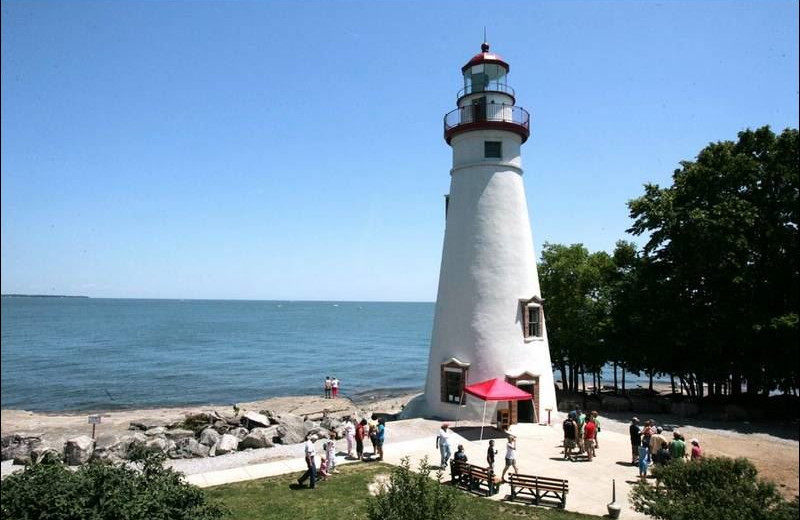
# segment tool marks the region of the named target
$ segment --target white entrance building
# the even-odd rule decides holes
[[[494,378],[501,378],[533,394],[533,402],[489,402],[491,413],[497,410],[512,423],[547,421],[547,409],[556,410],[556,398],[544,315],[524,186],[520,148],[530,135],[530,113],[515,104],[515,92],[507,83],[508,63],[490,51],[488,43],[482,43],[481,50],[462,67],[464,86],[458,93],[457,108],[444,117],[444,138],[453,150],[450,191],[447,197],[445,234],[435,315],[424,395],[408,404],[403,415],[446,418],[481,419],[484,402],[463,394],[463,386]]]

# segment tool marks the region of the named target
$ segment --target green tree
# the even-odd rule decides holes
[[[797,502],[789,503],[782,498],[772,483],[757,479],[757,470],[747,459],[707,458],[693,462],[674,461],[666,465],[654,467],[653,474],[657,480],[657,485],[653,486],[643,481],[638,482],[631,491],[631,499],[635,510],[661,520],[788,520],[798,518]]]
[[[590,253],[582,244],[564,245],[546,243],[543,248],[539,270],[548,334],[553,362],[561,370],[564,389],[577,390],[579,378],[588,370],[592,374],[598,373],[609,358],[608,346],[605,341],[606,331],[610,324],[610,296],[607,281],[614,267],[610,256],[604,252]]]
[[[634,223],[629,231],[636,235],[650,234],[643,253],[645,259],[641,290],[658,291],[660,301],[648,300],[649,317],[670,325],[669,348],[664,349],[663,369],[680,372],[694,392],[702,396],[704,382],[710,382],[709,391],[716,394],[725,386],[737,394],[744,379],[750,393],[798,387],[798,299],[800,292],[797,257],[800,252],[800,235],[798,231],[798,130],[788,129],[776,136],[768,127],[740,132],[738,142],[727,141],[710,144],[698,154],[696,161],[684,161],[674,173],[672,186],[646,185],[644,195],[628,203]],[[651,323],[662,339],[668,330]]]
[[[427,464],[427,457],[420,462],[419,472],[413,472],[410,467],[409,457],[401,458],[401,464],[393,469],[388,486],[380,491],[375,497],[369,499],[367,504],[368,516],[369,520],[446,520],[454,517],[456,513],[456,499],[455,492],[451,487],[441,485],[441,470],[437,470],[435,479],[430,478],[433,468]]]

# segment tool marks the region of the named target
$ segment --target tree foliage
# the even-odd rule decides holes
[[[546,244],[542,253],[540,274],[554,365],[563,371],[593,371],[606,362],[650,375],[667,374],[677,378],[690,395],[702,397],[704,392],[738,394],[745,384],[749,393],[767,395],[773,390],[796,391],[800,386],[798,375],[798,317],[800,313],[800,232],[798,228],[798,200],[800,156],[797,129],[788,129],[777,135],[767,127],[739,132],[738,141],[713,142],[701,150],[694,161],[681,161],[670,187],[646,184],[643,195],[628,203],[633,224],[628,232],[648,239],[641,251],[631,243],[619,242],[612,256],[589,252],[581,245]],[[564,374],[565,388],[575,389],[577,378],[574,374]]]
[[[0,516],[5,519],[24,520],[43,519],[60,520],[215,520],[223,517],[225,513],[223,507],[207,502],[204,491],[182,481],[179,473],[163,468],[164,454],[143,451],[141,459],[132,465],[113,464],[93,461],[72,471],[60,463],[50,464],[35,464],[5,478],[0,485]]]
[[[388,486],[381,490],[376,497],[370,499],[367,504],[368,516],[369,520],[445,520],[454,518],[457,504],[454,490],[450,487],[441,485],[441,470],[437,470],[436,479],[430,478],[433,468],[427,464],[427,457],[420,462],[419,472],[411,471],[409,457],[401,459],[401,464],[393,469]]]
[[[797,502],[791,503],[784,500],[772,483],[758,480],[756,468],[747,459],[705,458],[690,462],[677,461],[661,466],[654,467],[653,474],[657,480],[657,485],[653,486],[643,481],[638,482],[631,491],[631,499],[635,510],[661,520],[788,520],[798,518]]]

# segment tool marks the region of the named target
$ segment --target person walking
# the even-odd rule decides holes
[[[493,473],[494,469],[495,458],[497,451],[495,448],[495,443],[492,438],[489,442],[489,446],[487,452],[487,458],[488,470]]]
[[[599,418],[599,415],[597,411],[591,411],[591,417],[595,424],[596,428],[594,442],[594,448],[599,450],[599,435],[598,435],[601,430]]]
[[[316,451],[314,443],[315,443],[318,437],[312,433],[307,439],[304,446],[305,455],[305,459],[307,466],[307,470],[297,481],[299,485],[303,486],[306,479],[310,479],[310,488],[314,489],[316,485],[317,470],[316,463]]]
[[[359,460],[363,460],[364,448],[363,442],[366,435],[367,420],[363,419],[357,424],[355,432],[356,450],[357,456]]]
[[[446,469],[451,455],[451,450],[449,442],[450,433],[448,423],[443,423],[436,438],[436,446],[439,450],[441,455],[440,464],[440,469]]]
[[[324,384],[324,391],[325,397],[326,399],[330,399],[332,394],[332,381],[330,377],[331,376],[326,376],[326,378]]]
[[[507,448],[505,459],[505,466],[503,471],[501,475],[501,481],[505,481],[504,477],[509,468],[513,467],[515,473],[519,473],[516,464],[516,439],[513,435],[509,435],[507,444],[506,448]]]
[[[636,417],[631,418],[631,424],[629,427],[629,432],[631,447],[632,460],[631,464],[637,464],[639,453],[639,448],[642,444],[641,435],[641,431],[638,425],[640,420]]]
[[[348,416],[345,423],[345,434],[347,442],[347,454],[346,456],[349,460],[353,458],[353,449],[355,442],[355,432],[356,428],[353,421],[353,417]]]

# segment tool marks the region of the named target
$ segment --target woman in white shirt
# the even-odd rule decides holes
[[[505,467],[503,471],[501,476],[501,480],[504,481],[505,474],[510,467],[513,467],[515,473],[519,473],[516,464],[516,439],[513,435],[509,435],[507,445],[507,449],[505,459]]]

